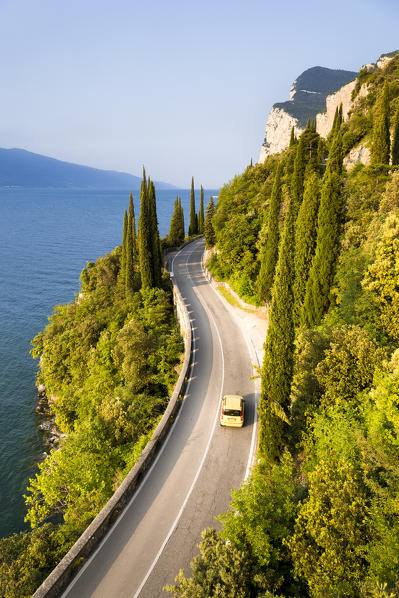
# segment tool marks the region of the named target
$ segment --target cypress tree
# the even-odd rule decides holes
[[[371,165],[389,164],[390,150],[390,139],[389,102],[389,92],[388,83],[385,82],[383,89],[378,97],[374,108],[373,115],[372,143],[371,148]]]
[[[342,102],[338,108],[337,106],[334,116],[332,127],[328,136],[329,140],[334,138],[336,134],[340,129],[342,124]]]
[[[343,205],[341,189],[341,176],[335,171],[327,170],[323,180],[318,217],[317,232],[317,241],[315,253],[310,270],[309,277],[307,281],[303,308],[300,317],[300,323],[308,327],[319,324],[330,303],[330,290],[335,273],[335,268],[339,250],[339,242],[343,217]]]
[[[156,206],[156,196],[154,183],[148,179],[148,202],[149,208],[150,230],[150,244],[152,261],[151,259],[153,285],[159,287],[161,283],[162,273],[162,258],[160,246],[159,230]]]
[[[129,209],[127,229],[125,263],[125,294],[127,298],[132,294],[135,289],[134,259],[133,256],[133,236],[132,231],[133,227],[131,210]]]
[[[204,230],[204,193],[202,185],[201,184],[200,199],[200,207],[198,215],[198,233],[203,234]]]
[[[120,270],[119,270],[117,283],[118,287],[124,294],[125,290],[126,278],[126,254],[127,244],[128,222],[128,217],[126,208],[124,212],[123,233],[122,246],[121,251]]]
[[[338,114],[338,107],[337,107],[335,112],[333,122],[332,127],[330,131],[330,135],[332,136],[335,134],[337,122],[339,117]]]
[[[305,130],[302,135],[303,151],[303,158],[305,167],[303,176],[302,181],[302,185],[301,189],[302,193],[301,197],[303,197],[303,187],[306,170],[314,170],[318,168],[318,149],[320,137],[314,128],[314,121],[312,121],[310,127]],[[300,204],[302,200],[300,197]]]
[[[153,288],[153,283],[152,256],[151,253],[152,245],[151,240],[150,217],[150,212],[148,198],[148,191],[145,171],[143,168],[143,180],[141,184],[140,197],[140,213],[138,225],[138,250],[141,279],[142,288]]]
[[[179,206],[178,197],[176,197],[174,204],[174,208],[171,219],[170,224],[168,238],[170,245],[177,245],[177,232],[178,220],[180,217],[180,210]]]
[[[391,161],[392,165],[399,165],[399,103],[394,117],[393,130],[392,144],[391,157]]]
[[[342,174],[343,160],[342,139],[342,135],[340,129],[338,129],[336,134],[331,143],[331,148],[328,157],[326,172],[335,172],[340,175]]]
[[[297,141],[297,139],[295,133],[295,127],[293,126],[291,130],[291,133],[289,147],[291,147],[295,145]]]
[[[206,211],[204,229],[205,245],[207,249],[212,247],[215,245],[216,239],[212,219],[215,213],[215,209],[212,196],[210,198]]]
[[[188,234],[189,237],[195,235],[197,232],[197,224],[195,206],[195,202],[194,181],[192,176],[191,188],[190,199],[190,221],[189,225]]]
[[[280,162],[277,169],[273,186],[270,203],[267,228],[265,242],[261,254],[261,262],[259,274],[257,280],[257,290],[260,297],[264,302],[269,302],[271,298],[271,294],[278,255],[279,233],[279,217],[281,202],[281,188],[282,162]]]
[[[293,372],[294,335],[293,310],[294,257],[293,253],[294,241],[294,216],[295,208],[294,203],[291,199],[287,211],[280,245],[274,285],[273,285],[271,306],[269,313],[269,323],[265,346],[265,350],[262,374],[262,388],[260,404],[260,449],[262,454],[270,459],[275,459],[278,455],[284,440],[285,429],[290,407],[290,394]]]
[[[126,258],[126,244],[127,240],[128,224],[128,217],[126,209],[125,208],[124,215],[123,230],[122,251],[122,260],[123,262]]]
[[[176,246],[181,244],[184,240],[184,230],[182,235],[181,224],[182,209],[181,206],[180,199],[181,198],[177,197],[174,204],[174,209],[170,225],[170,229],[168,237],[171,244]]]
[[[291,184],[291,196],[293,201],[294,219],[294,223],[303,197],[303,189],[305,170],[305,153],[304,151],[305,135],[306,130],[301,136],[298,143],[294,163],[294,169]]]
[[[136,230],[135,219],[134,206],[133,197],[132,193],[130,193],[129,204],[129,214],[131,221],[132,244],[133,248],[133,259],[135,262],[137,252],[136,241]]]
[[[320,137],[319,136],[317,151],[317,169],[320,173],[323,171],[324,167],[324,162],[327,155],[326,144],[324,140]]]
[[[288,148],[287,154],[284,161],[285,172],[287,175],[288,182],[288,186],[290,186],[294,168],[294,165],[297,147],[298,141],[296,140],[294,145]]]
[[[180,237],[182,242],[184,242],[185,236],[184,214],[183,208],[181,204],[181,198],[179,197],[180,217],[179,223],[180,223],[179,237]]]
[[[342,105],[342,101],[339,106],[338,113],[338,117],[337,130],[341,128],[342,124],[344,121],[344,115]]]
[[[295,268],[294,297],[294,323],[297,327],[300,322],[300,315],[304,299],[309,272],[316,246],[317,232],[317,219],[319,203],[319,183],[317,174],[313,170],[308,177],[305,184],[304,197],[298,215],[295,228],[295,251],[294,264]]]

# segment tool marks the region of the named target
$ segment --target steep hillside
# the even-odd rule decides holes
[[[229,281],[245,299],[268,304],[268,330],[261,373],[262,389],[259,405],[259,459],[249,480],[234,494],[229,513],[219,516],[224,529],[204,531],[200,555],[192,564],[192,576],[188,578],[181,572],[171,590],[176,596],[226,596],[282,598],[309,597],[394,598],[399,595],[399,104],[399,54],[361,70],[354,84],[351,108],[344,122],[343,109],[337,108],[327,140],[320,137],[313,122],[284,152],[267,157],[264,163],[251,166],[221,189],[213,221],[217,248],[208,266],[215,276]],[[370,165],[359,164],[347,171],[343,158],[362,143],[370,151]]]
[[[93,168],[62,161],[20,149],[6,149],[0,148],[0,187],[61,188],[121,189],[140,190],[141,178],[130,174]],[[157,188],[172,188],[172,185],[156,182]]]

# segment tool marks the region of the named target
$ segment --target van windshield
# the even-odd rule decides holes
[[[234,416],[238,417],[241,416],[241,411],[239,410],[229,409],[225,409],[224,411],[224,415],[229,416]]]

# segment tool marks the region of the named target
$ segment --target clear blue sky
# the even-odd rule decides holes
[[[68,161],[140,174],[143,163],[152,178],[188,187],[193,174],[197,183],[209,187],[219,186],[243,170],[251,158],[258,160],[267,115],[273,103],[287,99],[292,81],[305,69],[316,65],[357,70],[366,62],[375,61],[381,53],[399,48],[399,3],[395,0],[276,1],[256,0],[249,2],[230,0],[111,0],[0,0],[0,86],[1,92],[0,147],[19,147]]]

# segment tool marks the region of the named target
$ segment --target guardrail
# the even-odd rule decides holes
[[[62,592],[99,543],[133,495],[139,484],[152,463],[160,445],[171,427],[180,406],[180,398],[184,392],[187,381],[187,374],[191,358],[192,333],[189,317],[184,301],[176,284],[172,279],[174,301],[182,335],[184,335],[185,351],[183,366],[171,398],[163,416],[155,430],[151,439],[147,444],[136,463],[114,494],[64,557],[33,595],[32,598],[58,598]]]

